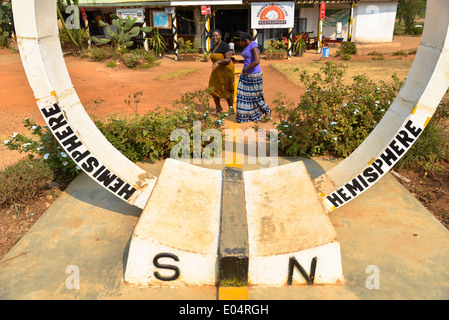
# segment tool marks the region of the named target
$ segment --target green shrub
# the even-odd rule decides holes
[[[65,49],[74,51],[78,48],[75,44],[70,37],[69,32],[65,27],[62,27],[59,31],[59,37],[61,45],[62,48]],[[80,39],[83,43],[87,43],[89,39],[89,31],[86,29],[81,29],[78,31],[80,34]]]
[[[136,49],[123,51],[119,58],[127,67],[131,68],[135,68],[139,67],[144,68],[148,68],[155,65],[157,65],[160,63],[156,63],[156,58],[152,51],[147,52],[144,48],[138,48]]]
[[[402,50],[394,52],[393,53],[392,55],[399,55],[407,57],[408,55],[408,53]]]
[[[163,113],[158,109],[154,111],[150,111],[146,114],[142,116],[136,113],[133,118],[111,118],[106,121],[97,121],[96,125],[111,144],[129,159],[134,162],[149,160],[153,161],[159,159],[170,157],[171,148],[179,142],[177,141],[170,141],[170,136],[173,131],[177,129],[184,129],[188,131],[190,135],[190,141],[193,141],[193,121],[201,121],[201,133],[208,129],[219,129],[223,123],[222,118],[226,116],[225,114],[217,118],[212,118],[209,109],[210,90],[200,90],[195,92],[183,95],[181,99],[174,102],[174,108],[167,109]],[[206,141],[202,143],[202,148],[211,142]]]
[[[276,100],[274,110],[280,121],[275,123],[279,136],[279,155],[300,156],[331,155],[338,157],[346,157],[357,147],[361,144],[383,116],[400,89],[401,83],[394,74],[392,85],[384,82],[375,83],[363,75],[355,76],[351,84],[344,84],[342,80],[345,74],[347,66],[333,62],[327,62],[320,72],[310,75],[304,70],[300,76],[301,81],[307,90],[296,107],[281,97]]]
[[[287,46],[283,40],[266,40],[265,43],[264,48],[265,46],[265,52],[276,53],[282,53],[287,51]]]
[[[7,166],[0,171],[0,206],[5,206],[13,204],[23,204],[28,203],[33,199],[43,194],[43,192],[49,188],[49,184],[52,180],[54,176],[52,171],[41,159],[25,159],[27,160],[22,160],[15,164]]]
[[[350,55],[354,55],[357,54],[357,49],[355,44],[351,42],[345,41],[346,42],[342,42],[339,48],[336,53],[336,56],[343,56],[346,54]]]
[[[448,138],[445,134],[444,129],[444,124],[449,118],[449,102],[447,101],[439,104],[439,106],[435,112],[435,113],[423,131],[419,138],[401,160],[396,164],[395,168],[400,169],[412,168],[420,170],[427,174],[434,174],[439,172],[442,168],[442,162],[449,160],[448,143]]]
[[[167,109],[164,113],[158,110],[151,111],[142,116],[136,113],[131,119],[125,118],[111,118],[106,121],[96,121],[95,124],[112,145],[132,161],[155,160],[170,157],[171,148],[179,142],[170,140],[171,133],[177,129],[185,129],[190,135],[191,143],[193,139],[193,121],[201,121],[201,133],[208,129],[216,129],[221,130],[226,113],[221,114],[217,117],[211,117],[209,109],[210,89],[184,94],[181,99],[174,101],[174,109]],[[21,152],[29,152],[29,158],[33,159],[38,155],[53,172],[56,180],[61,184],[65,185],[72,181],[81,170],[76,164],[63,150],[47,126],[42,127],[26,117],[23,122],[26,128],[31,132],[32,138],[19,133],[14,133],[11,139],[3,141],[8,150],[17,150]],[[130,106],[134,102],[134,109],[137,113],[137,105],[140,101],[141,93],[135,93],[133,102],[130,94],[130,100],[125,100]],[[201,147],[208,145],[212,141],[203,141]],[[201,150],[191,151],[191,155],[195,152],[201,152]],[[224,140],[222,136],[222,144]]]
[[[117,62],[115,61],[111,61],[107,63],[106,66],[106,67],[111,68],[115,68],[117,64]]]
[[[343,55],[342,59],[346,61],[350,60],[351,59],[351,55],[347,53],[343,54]]]
[[[372,60],[385,60],[385,56],[381,53],[372,57]]]
[[[55,179],[61,184],[66,184],[72,180],[80,171],[80,170],[75,163],[64,151],[49,128],[45,126],[36,125],[34,121],[27,118],[23,121],[25,127],[30,131],[32,138],[19,133],[14,133],[10,140],[5,140],[4,143],[8,150],[17,150],[20,152],[27,152],[29,153],[28,157],[32,159],[38,156],[43,159],[46,164],[54,173]]]
[[[113,48],[109,46],[97,47],[93,46],[91,50],[91,57],[96,61],[102,61],[110,59],[118,60],[108,62],[106,66],[111,68],[116,66],[118,61],[120,61],[125,65],[130,68],[136,68],[138,67],[147,68],[151,67],[155,65],[156,58],[152,52],[152,51],[147,52],[144,48],[131,49],[133,50]]]
[[[91,57],[96,61],[103,61],[112,57],[112,52],[111,48],[106,46],[100,47],[93,46],[91,49]]]
[[[12,14],[11,3],[10,3],[4,1],[0,2],[0,47],[8,46],[8,41],[11,37],[12,34],[14,30],[14,26]]]
[[[198,51],[199,41],[196,37],[193,42],[189,40],[185,41],[183,37],[179,37],[177,41],[178,43],[178,51],[180,54],[197,53]]]

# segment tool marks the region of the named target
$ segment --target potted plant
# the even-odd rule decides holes
[[[178,37],[178,53],[179,61],[196,61],[198,56],[198,39],[195,38],[193,42],[189,40],[185,41],[184,42],[184,38],[180,37],[179,39]]]
[[[206,51],[204,51],[203,56],[203,60],[204,58],[205,62],[210,62],[210,52]]]
[[[304,39],[302,38],[296,38],[292,46],[292,48],[296,56],[300,56],[302,57],[306,49],[306,43]]]
[[[165,52],[167,48],[167,44],[165,40],[161,34],[160,34],[158,29],[154,29],[154,31],[150,37],[148,38],[150,46],[151,46],[153,51],[155,55],[161,57]]]
[[[287,47],[284,41],[282,40],[269,40],[266,46],[265,50],[265,54],[267,59],[284,59],[285,56],[287,52]]]

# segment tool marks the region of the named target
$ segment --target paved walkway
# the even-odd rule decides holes
[[[128,205],[101,188],[82,173],[57,200],[34,226],[0,262],[0,299],[158,299],[167,300],[188,299],[215,300],[217,296],[216,286],[171,288],[130,288],[122,283],[131,235],[142,211]],[[391,175],[387,174],[377,184],[345,206],[332,213],[330,219],[340,241],[344,283],[340,285],[319,286],[249,287],[248,299],[436,299],[449,299],[449,232]],[[336,164],[332,159],[303,159],[308,171],[313,179]],[[158,176],[162,162],[154,165],[144,165],[145,169]],[[258,169],[259,165],[243,165],[243,170]],[[279,164],[287,163],[297,159],[280,159]],[[79,271],[79,289],[74,280]],[[218,164],[212,169],[222,169]]]

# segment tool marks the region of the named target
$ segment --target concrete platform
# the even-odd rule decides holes
[[[221,171],[203,168],[172,159],[167,159],[154,189],[146,205],[143,210],[132,237],[124,279],[127,284],[135,286],[196,286],[209,285],[213,286],[217,283],[216,274],[219,244],[222,177]],[[166,268],[157,268],[158,265]]]
[[[296,284],[319,284],[324,285],[343,283],[341,264],[340,247],[336,233],[324,208],[306,168],[302,160],[288,164],[261,170],[244,171],[246,200],[247,206],[249,246],[249,266],[248,281],[250,285],[281,286]],[[302,274],[295,275],[295,264]]]
[[[188,299],[217,300],[217,290],[216,286],[145,288],[135,288],[125,285],[122,281],[125,272],[130,240],[142,210],[128,205],[100,187],[85,174],[81,174],[46,212],[30,230],[0,262],[0,299],[138,299],[169,300]],[[311,299],[449,299],[449,233],[396,179],[387,173],[377,184],[343,207],[330,214],[329,218],[339,240],[344,283],[339,285],[298,285],[275,287],[249,287],[247,299],[277,299],[288,300]],[[302,159],[312,179],[336,165],[335,161],[323,159]],[[154,165],[141,165],[157,177],[161,169],[161,162]],[[257,169],[259,165],[243,165],[243,171]],[[279,165],[288,163],[299,159],[279,159]],[[220,169],[224,166],[216,165],[204,167]]]

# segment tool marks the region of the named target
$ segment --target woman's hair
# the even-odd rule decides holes
[[[212,30],[211,34],[210,32],[211,35],[215,32],[219,33],[221,37],[222,35],[223,37],[223,34],[221,30],[219,29],[215,29],[213,30]]]
[[[240,31],[236,31],[238,32],[235,32],[233,38],[237,40],[243,41],[247,40],[252,41],[254,41],[253,37],[247,32]]]

